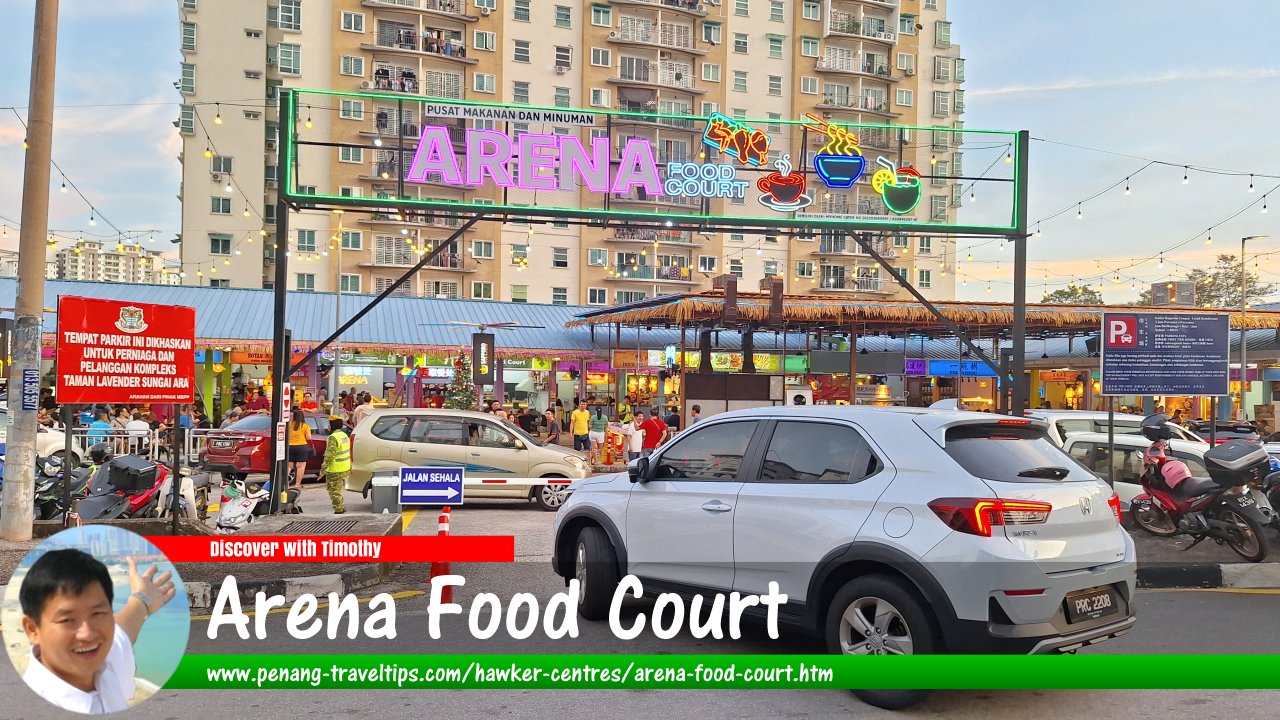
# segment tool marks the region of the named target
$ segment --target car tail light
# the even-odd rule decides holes
[[[1003,595],[1014,597],[1023,596],[1032,596],[1044,594],[1044,588],[1040,589],[1031,589],[1009,590],[1004,590]]]
[[[1014,425],[1023,426],[1030,425],[1030,420],[1026,419],[1002,419],[997,422],[998,425]]]
[[[1114,491],[1112,495],[1108,500],[1108,504],[1114,512],[1118,523],[1122,523],[1122,514],[1121,501],[1118,495]]]
[[[1046,522],[1052,510],[1051,503],[1032,501],[968,498],[943,498],[928,503],[930,508],[952,530],[990,538],[993,526],[1042,524]]]

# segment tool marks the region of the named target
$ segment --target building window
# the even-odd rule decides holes
[[[340,162],[355,163],[359,163],[363,162],[363,148],[347,146],[340,146],[339,151],[339,158]]]
[[[934,62],[935,76],[934,78],[936,82],[950,82],[951,76],[951,59],[944,57],[935,57]]]
[[[471,282],[471,298],[481,300],[493,300],[493,286],[492,282],[476,281]]]
[[[554,106],[566,108],[571,107],[570,88],[564,87],[556,87],[554,91]]]
[[[747,92],[747,71],[734,71],[733,86],[733,90],[739,92]]]
[[[277,47],[277,59],[279,70],[282,74],[290,74],[295,75],[300,74],[300,59],[301,49],[300,45],[294,44],[281,43]]]
[[[819,2],[811,0],[804,0],[802,10],[802,17],[807,20],[821,20],[821,6]]]
[[[796,274],[798,278],[814,278],[814,263],[810,261],[801,261],[797,263]]]
[[[195,116],[194,107],[190,105],[181,105],[180,110],[179,129],[181,134],[194,134]]]
[[[212,233],[208,235],[210,243],[210,255],[231,255],[231,235],[227,234],[222,234]]]
[[[734,33],[734,53],[744,54],[748,54],[748,35],[744,33]]]
[[[913,106],[913,91],[909,89],[896,89],[896,104],[903,106]]]
[[[646,298],[646,293],[642,291],[625,291],[620,290],[616,292],[617,304],[624,304],[642,301]]]
[[[512,60],[515,62],[530,63],[530,52],[531,42],[522,40],[514,40],[514,48]]]
[[[475,50],[496,51],[496,33],[488,31],[475,31],[473,38],[473,46]]]
[[[784,11],[784,3],[780,0],[770,0],[770,21],[775,22],[785,22]]]
[[[343,31],[364,33],[364,15],[359,13],[344,11],[341,16],[341,28]]]
[[[719,111],[719,107],[718,103],[707,101],[703,101],[701,104],[701,114],[703,117],[707,117]]]
[[[496,93],[496,76],[492,74],[482,73],[473,73],[473,90],[477,92],[488,93]]]
[[[209,281],[209,287],[214,288],[230,288],[230,280],[226,279],[212,279],[212,277]]]
[[[593,266],[605,266],[608,262],[608,252],[606,249],[598,248],[590,248],[588,251],[588,265]]]
[[[568,46],[555,46],[555,67],[568,69],[572,67],[572,48]]]
[[[590,287],[588,290],[587,304],[592,305],[607,305],[607,294],[608,292],[606,288]]]
[[[735,0],[735,9],[734,14],[738,16],[749,16],[749,0]]]
[[[610,93],[609,89],[592,88],[590,95],[590,104],[594,107],[609,107],[610,103]]]
[[[924,4],[923,6],[925,10],[937,10],[937,0],[924,0]]]
[[[802,76],[801,81],[801,93],[806,94],[818,94],[819,90],[819,82],[817,77],[811,76]]]
[[[513,102],[520,104],[529,104],[530,100],[529,91],[529,82],[515,81],[513,84]]]
[[[767,114],[770,121],[768,124],[768,132],[773,133],[782,133],[781,114],[779,113],[770,112]],[[777,236],[771,236],[766,236],[765,241],[774,243],[778,242]]]
[[[776,36],[770,36],[768,39],[768,45],[769,47],[768,54],[770,58],[779,59],[783,57],[783,38]]]
[[[611,50],[603,48],[591,48],[591,64],[595,66],[606,67],[611,66]]]
[[[763,275],[766,277],[776,277],[779,275],[778,270],[778,261],[774,260],[766,260],[763,264]]]
[[[923,236],[918,239],[918,253],[922,255],[928,255],[932,254],[932,237],[927,236]]]
[[[296,276],[296,290],[302,292],[314,292],[315,288],[315,275],[310,273],[298,273]]]
[[[566,248],[552,248],[552,268],[569,268],[569,250]]]
[[[729,240],[732,242],[739,242],[737,243],[745,242],[745,235],[740,233],[731,233],[729,236]]]
[[[720,23],[707,21],[702,24],[702,38],[704,42],[718,44],[721,42],[722,34],[722,27]]]
[[[768,94],[772,96],[782,96],[782,84],[783,80],[781,76],[770,75],[768,78]]]
[[[609,6],[592,5],[592,24],[597,26],[608,27],[612,27],[612,10]]]
[[[300,252],[305,252],[312,253],[316,252],[316,234],[314,230],[297,230],[296,249]]]
[[[820,43],[818,38],[804,37],[802,40],[802,55],[808,57],[818,57],[820,53],[819,51]]]
[[[718,258],[714,256],[699,256],[698,261],[698,268],[700,272],[707,273],[713,273],[716,271]]]
[[[494,245],[493,241],[476,240],[472,244],[472,256],[477,259],[492,259],[494,255]]]
[[[899,33],[905,35],[916,35],[916,19],[915,15],[903,14],[900,17]]]
[[[742,278],[744,274],[743,267],[743,261],[739,258],[733,258],[728,261],[729,272],[739,278]]]
[[[185,93],[195,93],[195,65],[190,63],[182,63],[181,67],[180,92]]]
[[[197,11],[197,0],[182,0],[182,9],[192,11]]]
[[[497,9],[497,0],[475,0],[475,7],[492,11]]]
[[[561,287],[552,287],[552,305],[568,305],[568,289]]]
[[[568,6],[557,5],[555,8],[555,27],[566,28],[571,28],[572,9]]]
[[[915,55],[911,53],[906,53],[900,52],[897,56],[897,68],[909,74],[913,74],[915,67]]]
[[[528,285],[511,285],[511,302],[516,303],[528,303]]]
[[[340,280],[340,291],[344,293],[361,293],[361,276],[353,274],[342,274]]]
[[[341,248],[344,250],[358,250],[362,249],[362,231],[344,230],[341,233]]]
[[[945,220],[947,215],[948,203],[948,197],[935,195],[930,197],[931,207],[931,220]]]
[[[364,193],[362,187],[358,186],[339,186],[339,195],[342,197],[363,197]],[[315,195],[315,186],[302,186],[304,187],[311,188],[308,194]]]
[[[702,80],[709,82],[721,82],[721,68],[720,64],[704,63],[702,65]]]
[[[340,64],[340,73],[344,75],[357,76],[364,77],[364,58],[359,56],[342,56]]]
[[[950,39],[951,27],[951,23],[946,21],[935,21],[935,46],[941,48],[950,47],[951,43]]]
[[[344,119],[363,120],[363,100],[342,99],[340,102],[340,118]]]
[[[216,197],[211,197],[211,213],[214,214],[231,215],[231,198]]]
[[[945,117],[950,114],[951,104],[951,96],[949,92],[945,91],[934,91],[933,96],[933,115],[936,117]]]
[[[917,271],[918,279],[917,287],[921,289],[930,289],[932,286],[931,279],[932,271],[930,270],[921,269]]]
[[[523,22],[530,22],[531,18],[531,13],[530,8],[531,0],[514,0],[514,9],[513,20]]]
[[[183,22],[181,25],[182,36],[181,45],[182,50],[194,52],[196,49],[196,27],[195,23]]]
[[[233,171],[233,158],[229,156],[225,156],[215,155],[211,160],[211,172],[216,173],[224,173],[231,174]]]

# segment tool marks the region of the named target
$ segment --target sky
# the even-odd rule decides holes
[[[1280,113],[1280,51],[1273,39],[1280,22],[1280,3],[1254,2],[1219,6],[1186,0],[1075,0],[953,0],[947,4],[953,39],[966,59],[966,128],[1030,131],[1030,219],[1040,221],[1040,236],[1029,238],[1029,299],[1072,282],[1101,286],[1107,303],[1130,301],[1147,284],[1211,264],[1219,253],[1238,253],[1242,236],[1267,235],[1273,239],[1250,242],[1249,255],[1264,280],[1280,283],[1280,136],[1271,129]],[[104,218],[122,230],[156,230],[154,248],[176,251],[170,242],[179,230],[180,139],[173,124],[178,115],[179,31],[175,0],[62,0],[60,17],[54,159],[97,210],[97,225],[89,226],[91,207],[73,192],[58,193],[62,178],[54,171],[50,226],[71,236],[116,238]],[[10,227],[0,248],[16,249],[21,199],[23,130],[10,106],[26,117],[34,0],[8,0],[7,22],[0,24],[0,59],[9,70],[0,79],[0,221]],[[1012,248],[996,242],[959,241],[959,299],[1008,301],[1012,297]],[[1264,194],[1271,191],[1275,212],[1261,213]],[[1212,174],[1195,168],[1213,168],[1243,175]]]

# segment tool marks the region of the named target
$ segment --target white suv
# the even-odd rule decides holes
[[[638,575],[648,593],[767,592],[771,580],[789,597],[779,620],[822,635],[834,653],[1041,653],[1069,651],[1126,633],[1135,621],[1131,604],[1136,578],[1135,545],[1119,523],[1119,501],[1112,490],[1048,439],[1044,424],[988,414],[904,408],[810,406],[732,411],[699,422],[650,457],[632,462],[629,472],[584,479],[555,517],[553,566],[557,574],[582,582],[579,613],[588,620],[605,619],[620,576]],[[898,709],[920,702],[925,692],[862,689],[857,696],[877,706]]]

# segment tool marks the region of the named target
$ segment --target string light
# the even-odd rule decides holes
[[[1038,238],[1042,236],[1042,235],[1039,222],[1038,221],[1036,227],[1035,236]]]
[[[65,177],[64,177],[60,188],[60,192],[65,195],[68,191],[66,183]]]
[[[216,104],[216,113],[213,122],[216,125],[220,125],[224,122],[220,113],[220,104]]]
[[[311,115],[311,110],[309,106],[307,106],[308,114],[307,120],[305,122],[304,127],[310,130],[313,126]]]
[[[970,197],[969,198],[971,203],[976,203],[976,193],[971,189]]]
[[[1164,265],[1163,256],[1164,255],[1160,254],[1159,259],[1158,268],[1162,270],[1164,269]]]
[[[1077,220],[1081,220],[1083,219],[1082,210],[1082,203],[1078,203],[1078,209],[1076,217]]]
[[[380,137],[375,137],[373,141],[374,146],[377,147],[382,147],[383,143]]]
[[[89,225],[92,226],[96,226],[96,219],[94,214],[91,210],[91,216],[89,221]]]
[[[1189,183],[1189,166],[1184,166],[1184,176],[1182,182],[1184,185]]]
[[[1127,196],[1131,194],[1130,183],[1130,179],[1126,176],[1126,183],[1124,193]]]
[[[1007,165],[1013,162],[1013,157],[1011,151],[1007,151],[1004,161]]]
[[[213,153],[211,147],[207,145],[205,150],[203,154],[205,159],[210,159],[213,157]]]
[[[930,161],[930,165],[936,165],[937,163],[937,159],[936,155],[931,155]]]
[[[229,193],[233,192],[233,188],[232,184],[229,179],[224,188],[224,190],[228,193]]]
[[[1208,233],[1207,237],[1205,241],[1205,245],[1212,245],[1213,241],[1211,233],[1211,228],[1208,232]]]
[[[248,217],[250,216],[250,212],[247,206],[243,212],[243,217]]]
[[[1250,180],[1248,188],[1248,192],[1251,193],[1255,192],[1255,190],[1252,173],[1250,176]]]

